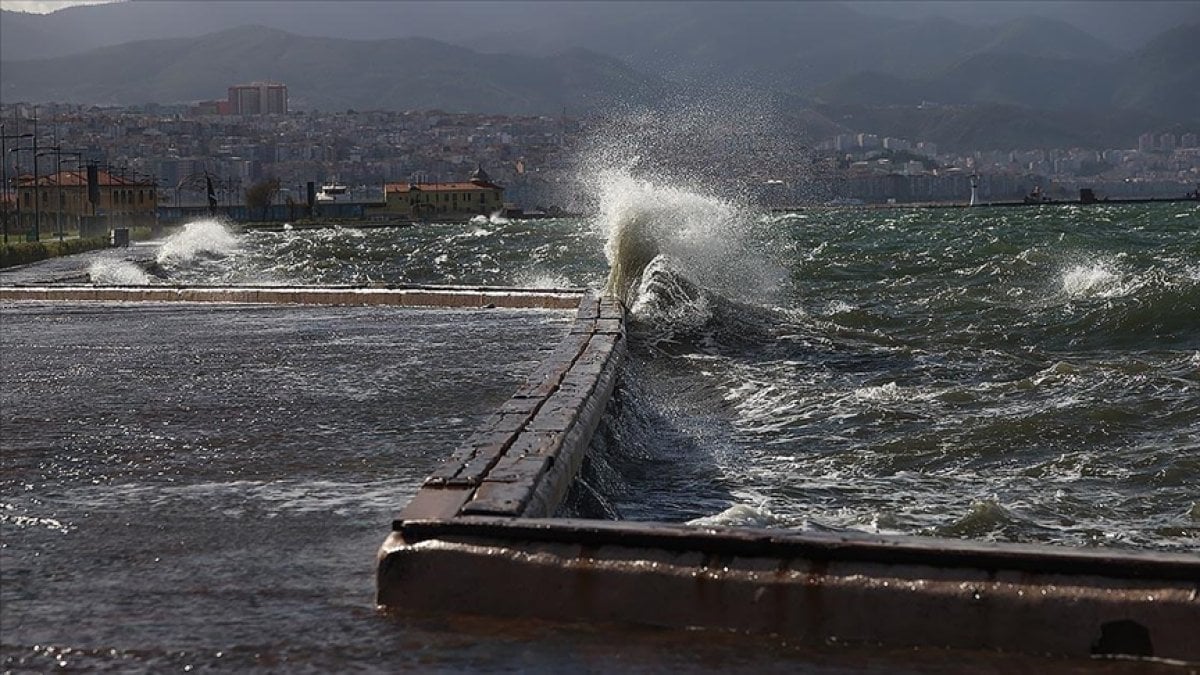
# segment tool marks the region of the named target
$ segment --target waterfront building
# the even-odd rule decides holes
[[[385,205],[374,212],[391,216],[424,220],[448,220],[480,215],[489,215],[503,209],[503,187],[492,182],[487,173],[478,166],[466,182],[418,182],[388,183],[384,185]]]
[[[158,186],[153,180],[113,174],[109,171],[97,169],[90,196],[87,171],[68,170],[38,177],[36,182],[31,174],[18,177],[18,195],[22,224],[27,227],[33,222],[35,212],[40,212],[40,227],[44,233],[56,227],[74,230],[86,230],[88,223],[103,231],[107,227],[147,226],[154,225],[158,203]]]

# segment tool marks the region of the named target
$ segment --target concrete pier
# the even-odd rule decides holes
[[[0,286],[0,301],[200,302],[364,306],[433,307],[483,307],[575,309],[585,293],[581,290],[564,290],[455,286],[389,286],[377,287],[343,286],[241,287],[217,286],[153,286],[32,285],[28,286]]]
[[[802,642],[966,649],[1084,658],[1119,655],[1198,661],[1200,652],[1194,636],[1200,618],[1199,563],[1193,556],[1086,550],[846,533],[797,534],[779,531],[586,521],[462,517],[447,520],[401,522],[383,550],[379,575],[380,604],[419,611],[452,611],[579,621],[626,622],[682,628],[701,628],[771,634]]]
[[[988,543],[920,537],[892,537],[853,533],[823,534],[549,518],[568,489],[610,395],[624,351],[623,309],[615,300],[582,299],[574,330],[517,393],[433,474],[397,517],[379,555],[376,596],[381,607],[397,610],[626,623],[772,634],[803,642],[1005,651],[1038,656],[1148,658],[1200,662],[1200,644],[1192,637],[1200,621],[1200,556]]]
[[[1148,658],[1200,664],[1200,556],[849,533],[813,533],[552,518],[578,472],[614,388],[626,351],[624,309],[618,301],[582,291],[464,287],[178,287],[0,286],[2,301],[208,302],[575,309],[574,326],[525,382],[428,476],[410,502],[400,507],[377,558],[377,603],[388,610],[611,622],[779,635],[803,643],[993,650],[1034,656]]]
[[[465,516],[549,517],[554,513],[573,481],[608,402],[625,349],[622,306],[614,298],[601,299],[589,294],[580,300],[573,329],[519,390],[427,480],[412,501],[398,514],[392,527],[399,528],[408,520],[449,519]]]

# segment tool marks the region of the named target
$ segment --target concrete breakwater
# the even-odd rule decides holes
[[[579,469],[615,384],[617,371],[624,356],[623,310],[617,299],[583,296],[571,331],[527,381],[490,419],[429,477],[414,499],[399,513],[392,527],[399,529],[409,520],[451,519],[463,516],[547,517],[554,514]],[[392,552],[386,543],[381,554],[380,603],[386,604],[391,552],[403,553],[402,541],[388,540],[400,547]]]
[[[377,561],[377,602],[388,609],[694,627],[781,635],[799,642],[959,648],[1084,658],[1115,655],[1200,661],[1200,647],[1191,636],[1200,614],[1200,559],[1193,555],[1075,549],[849,533],[819,533],[559,519],[552,516],[578,470],[613,389],[625,351],[624,312],[619,303],[581,291],[437,287],[372,288],[350,287],[247,288],[159,287],[78,287],[0,287],[1,300],[341,304],[428,307],[544,307],[577,311],[572,329],[518,390],[437,468],[395,518]]]
[[[424,482],[424,486],[396,518],[378,557],[377,598],[381,607],[398,610],[634,623],[680,628],[702,628],[782,635],[805,642],[985,650],[1079,658],[1106,656],[1200,660],[1200,648],[1190,636],[1200,614],[1200,557],[1176,554],[1107,551],[853,533],[798,533],[769,530],[576,520],[551,517],[580,464],[612,389],[625,350],[623,308],[614,300],[583,297],[573,331],[508,402]]]
[[[417,307],[487,307],[569,309],[576,307],[584,292],[580,290],[563,290],[454,286],[395,286],[383,287],[339,286],[281,287],[177,286],[54,286],[0,286],[0,300],[25,301],[196,302]]]

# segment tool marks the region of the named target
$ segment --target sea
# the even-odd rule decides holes
[[[587,288],[619,295],[629,310],[629,356],[565,515],[627,520],[916,535],[1127,550],[1200,551],[1200,204],[1061,205],[1003,208],[815,207],[779,212],[628,174],[603,175],[593,217],[530,220],[489,218],[460,223],[259,231],[215,220],[199,220],[143,248],[152,265],[98,256],[86,271],[99,284],[449,284]],[[392,516],[440,459],[510,392],[569,328],[570,313],[538,311],[10,304],[0,306],[4,469],[0,482],[0,653],[4,670],[221,671],[484,671],[959,672],[965,663],[992,673],[1037,666],[1020,657],[788,644],[777,639],[609,627],[380,615],[372,605],[372,563]]]

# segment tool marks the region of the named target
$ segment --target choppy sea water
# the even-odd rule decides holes
[[[596,514],[626,518],[909,533],[1192,552],[1200,545],[1200,215],[1192,204],[994,209],[820,209],[767,215],[699,195],[635,182],[618,185],[596,218],[392,228],[242,233],[203,221],[153,247],[152,270],[111,259],[97,260],[88,271],[98,283],[450,283],[610,288],[631,306],[631,357],[584,478],[607,507]],[[237,378],[222,371],[181,380],[178,368],[161,368],[128,380],[115,370],[103,390],[134,397],[162,389],[165,402],[186,392],[256,393],[270,403],[303,392],[315,373],[332,369],[342,387],[404,391],[383,366],[425,369],[435,353],[463,392],[429,409],[414,386],[410,422],[428,425],[420,453],[402,452],[383,479],[371,451],[393,442],[376,398],[351,394],[340,410],[298,399],[289,411],[249,416],[220,407],[225,425],[204,424],[185,434],[226,436],[247,454],[235,467],[219,467],[217,453],[173,435],[179,427],[115,433],[77,391],[70,418],[96,426],[85,443],[51,433],[28,452],[29,481],[10,471],[11,429],[4,432],[4,661],[7,668],[42,670],[65,660],[89,668],[156,670],[186,667],[323,670],[404,667],[437,670],[587,668],[763,670],[744,643],[717,644],[664,635],[623,636],[626,651],[610,652],[611,630],[406,621],[398,628],[370,608],[370,560],[393,509],[479,415],[504,397],[537,354],[526,354],[500,379],[481,371],[475,357],[414,339],[403,347],[354,328],[327,347],[317,337],[334,324],[307,324],[283,313],[288,330],[267,331],[272,357],[307,365],[309,374],[269,365]],[[40,337],[17,339],[5,307],[5,351],[51,372],[15,386],[11,360],[3,380],[6,403],[59,395],[70,382],[87,391],[98,364],[122,360],[97,348],[56,374]],[[948,668],[939,656],[814,652],[773,644],[768,664],[840,672]],[[106,332],[167,330],[158,319],[126,325],[126,308],[76,322],[47,313],[38,317],[83,345]],[[298,423],[319,425],[307,443],[353,448],[343,459],[288,454]],[[313,339],[291,357],[273,343],[297,329]],[[43,564],[57,555],[72,555],[70,567]],[[75,599],[91,588],[98,598],[82,606]]]
[[[1172,550],[1200,548],[1200,209],[1194,204],[962,209],[822,209],[768,215],[695,194],[626,179],[616,185],[597,218],[374,229],[338,229],[231,235],[213,224],[197,225],[187,241],[164,247],[193,251],[180,262],[160,252],[164,277],[170,281],[288,283],[455,283],[606,288],[623,293],[631,310],[631,360],[586,479],[607,500],[606,515],[627,518],[929,534],[997,540]],[[220,255],[196,255],[210,238]]]

